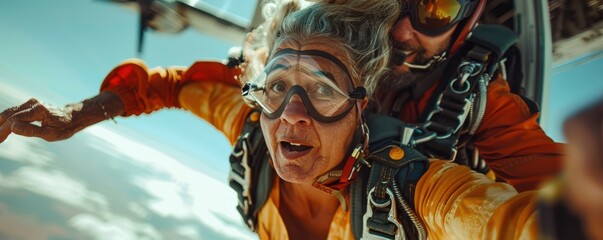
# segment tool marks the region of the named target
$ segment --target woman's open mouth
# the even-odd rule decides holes
[[[285,158],[289,159],[293,159],[301,157],[309,153],[312,148],[314,147],[310,146],[304,145],[300,143],[296,143],[283,141],[279,143],[281,147],[281,152]]]

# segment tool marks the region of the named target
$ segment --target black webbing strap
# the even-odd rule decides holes
[[[274,174],[273,170],[269,163],[269,156],[259,122],[260,111],[252,111],[248,116],[242,132],[238,139],[230,156],[231,170],[229,176],[229,185],[237,192],[238,200],[238,204],[237,208],[247,226],[254,232],[257,226],[257,219],[259,211],[268,198],[272,187]]]
[[[473,100],[476,86],[480,80],[488,82],[496,69],[498,62],[503,55],[517,40],[517,36],[506,27],[497,25],[479,25],[473,32],[457,55],[452,58],[445,72],[449,76],[454,76],[448,81],[442,81],[439,87],[441,95],[434,94],[430,102],[431,109],[425,117],[425,130],[436,133],[437,137],[421,145],[422,150],[432,156],[447,159],[455,159],[457,154],[457,145],[461,128],[466,122]]]
[[[365,158],[371,166],[370,170],[362,172],[351,186],[352,230],[357,239],[368,235],[393,239],[401,234],[413,240],[416,235],[416,229],[409,219],[408,213],[400,209],[398,200],[402,198],[414,208],[413,202],[415,185],[426,170],[428,166],[427,158],[413,148],[403,144],[404,134],[407,127],[414,128],[414,126],[406,124],[397,119],[383,115],[371,114],[367,118],[367,124],[370,130],[369,155]]]

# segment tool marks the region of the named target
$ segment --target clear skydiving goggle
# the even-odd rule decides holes
[[[242,89],[242,95],[261,107],[268,118],[274,119],[280,117],[293,96],[297,94],[309,115],[315,120],[326,123],[334,122],[343,118],[352,110],[358,99],[363,99],[366,95],[366,90],[362,87],[354,87],[350,73],[341,61],[329,53],[318,50],[308,50],[300,51],[292,49],[284,49],[275,53],[263,72],[253,81],[246,83]]]
[[[451,28],[460,21],[472,15],[478,3],[476,0],[405,0],[408,5],[407,14],[410,18],[411,23],[414,29],[426,35],[435,36],[442,34]]]

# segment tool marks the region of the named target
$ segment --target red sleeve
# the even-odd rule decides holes
[[[126,61],[115,68],[107,75],[101,86],[101,91],[110,91],[116,93],[120,98],[124,104],[125,110],[124,116],[137,115],[144,113],[149,113],[156,110],[173,107],[180,108],[178,100],[178,96],[183,86],[190,82],[214,82],[239,87],[236,77],[240,74],[239,68],[229,68],[221,62],[197,62],[187,68],[182,67],[154,68],[149,70],[143,60],[133,59]]]
[[[519,191],[537,189],[546,180],[558,174],[562,167],[563,152],[564,145],[555,142],[546,135],[537,122],[538,114],[531,114],[527,105],[518,95],[511,93],[508,84],[504,79],[500,78],[491,82],[488,88],[487,104],[483,121],[478,129],[474,143],[489,166],[499,177],[515,187]]]

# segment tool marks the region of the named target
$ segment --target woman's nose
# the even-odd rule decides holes
[[[392,36],[396,41],[400,42],[404,42],[414,37],[412,33],[416,30],[412,27],[412,25],[408,16],[406,16],[401,19],[398,22],[395,26],[393,30]]]
[[[311,120],[307,110],[304,105],[302,101],[300,95],[294,94],[290,99],[285,108],[280,118],[285,121],[293,125],[298,124],[303,124],[307,125],[310,124]]]

